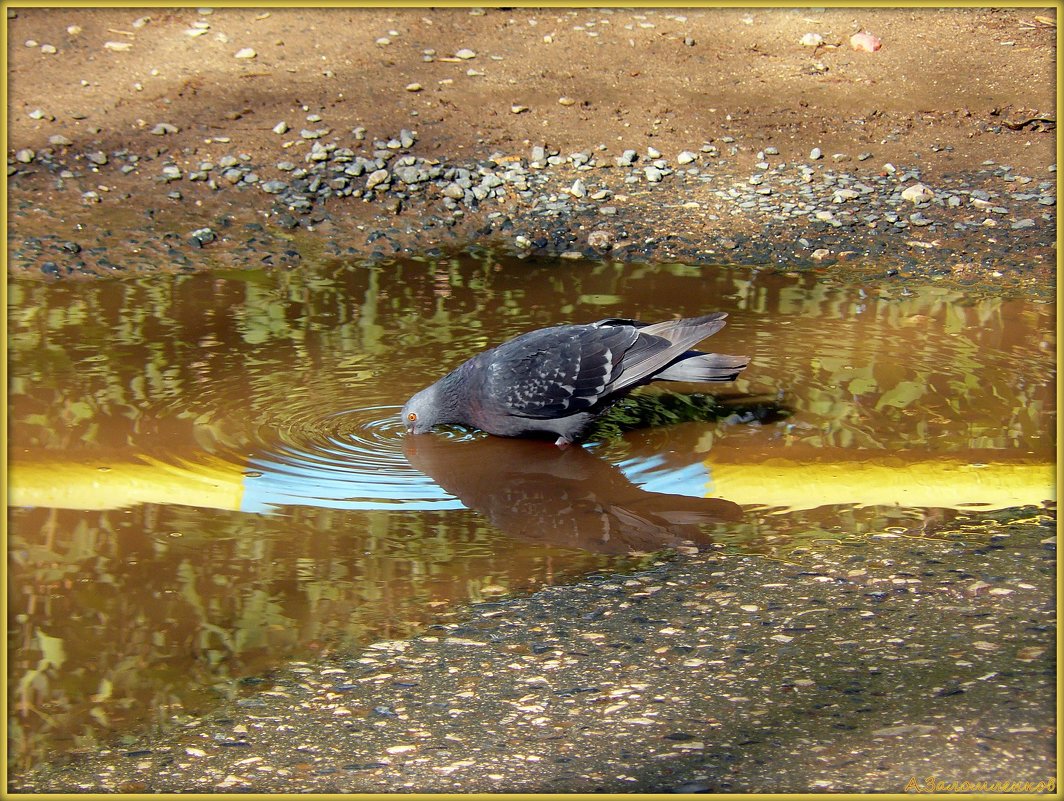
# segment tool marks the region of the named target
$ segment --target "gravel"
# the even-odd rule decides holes
[[[441,232],[455,244],[492,237],[516,256],[572,254],[576,241],[587,258],[601,258],[603,252],[572,232],[608,217],[613,227],[611,257],[635,260],[673,259],[792,266],[834,264],[841,252],[894,261],[900,275],[923,273],[970,283],[972,264],[988,265],[1026,251],[1028,267],[1050,264],[1055,227],[1055,184],[1051,175],[1020,175],[1006,165],[989,164],[975,173],[924,180],[919,167],[889,164],[856,168],[868,153],[854,161],[825,161],[818,147],[803,161],[786,160],[775,145],[738,142],[728,135],[680,150],[671,159],[651,145],[642,157],[634,147],[600,145],[564,155],[547,143],[534,143],[520,157],[501,152],[476,160],[455,160],[424,152],[416,129],[405,128],[373,138],[363,125],[345,133],[331,131],[316,112],[305,118],[320,127],[302,129],[296,142],[279,142],[286,159],[260,165],[238,150],[217,153],[209,160],[160,153],[80,152],[60,133],[48,144],[62,150],[19,150],[9,155],[8,174],[15,181],[38,174],[57,174],[74,191],[87,166],[102,175],[80,191],[79,201],[106,206],[136,188],[101,194],[95,184],[123,174],[134,182],[148,161],[165,160],[155,173],[162,183],[175,184],[166,197],[179,205],[221,190],[261,193],[263,205],[278,231],[315,227],[344,213],[336,201],[348,198],[373,203],[382,214],[408,220],[391,236],[388,250],[368,238],[352,245],[375,258],[416,249],[419,238],[435,247]],[[68,259],[48,275],[97,274],[92,265],[82,258]],[[39,261],[15,247],[11,261],[13,268],[39,272]],[[994,235],[998,226],[1025,238],[1023,249]],[[151,130],[164,138],[180,131],[177,125],[161,121]],[[741,151],[758,159],[746,174],[737,166]],[[272,128],[280,135],[290,129],[284,120]],[[823,250],[830,254],[813,261],[811,253]],[[151,250],[142,240],[139,253]]]

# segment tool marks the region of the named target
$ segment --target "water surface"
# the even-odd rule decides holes
[[[814,276],[672,266],[506,262],[481,256],[384,264],[327,263],[293,272],[205,274],[73,285],[17,282],[9,287],[10,460],[9,577],[12,754],[15,765],[210,710],[219,697],[241,692],[238,678],[258,674],[283,660],[350,648],[445,621],[457,605],[629,565],[660,549],[718,545],[786,558],[794,547],[831,539],[852,542],[884,528],[909,536],[933,535],[934,520],[972,510],[1017,509],[1049,501],[1052,491],[1055,326],[1052,305],[1032,299],[982,299],[930,285],[874,290],[818,282]],[[474,352],[531,328],[617,316],[654,320],[728,310],[730,323],[705,346],[753,358],[741,381],[711,388],[715,399],[649,390],[619,408],[585,448],[560,452],[548,444],[502,441],[459,430],[428,438],[405,438],[396,415],[405,399]]]

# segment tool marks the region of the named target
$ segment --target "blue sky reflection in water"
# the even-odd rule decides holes
[[[1055,320],[1050,300],[983,298],[931,284],[870,288],[749,270],[595,263],[505,264],[489,256],[383,265],[333,264],[292,272],[199,275],[70,285],[14,282],[9,291],[11,712],[13,760],[24,764],[142,726],[208,710],[218,696],[240,692],[235,677],[264,671],[278,662],[401,635],[449,618],[457,605],[636,562],[626,551],[671,547],[686,539],[775,556],[822,539],[853,541],[884,526],[920,537],[937,516],[1042,503],[1052,492]],[[714,386],[715,404],[648,389],[619,409],[575,458],[487,443],[475,434],[449,431],[412,456],[394,413],[408,396],[478,350],[535,327],[621,315],[655,320],[727,310],[730,324],[704,347],[752,356],[751,366],[735,385]],[[467,460],[458,483],[447,460]]]

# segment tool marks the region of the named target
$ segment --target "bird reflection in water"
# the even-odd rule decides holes
[[[635,485],[616,467],[581,448],[557,449],[539,441],[489,437],[460,441],[437,436],[407,437],[403,448],[411,466],[433,479],[439,486],[509,536],[545,544],[609,554],[648,552],[681,546],[709,547],[713,539],[701,526],[742,519],[742,508],[730,501],[646,491]]]

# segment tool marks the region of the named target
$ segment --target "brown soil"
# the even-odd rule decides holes
[[[110,206],[138,209],[160,204],[174,187],[158,180],[158,167],[125,176],[113,168],[95,170],[84,155],[125,149],[149,159],[164,156],[184,167],[232,153],[247,153],[266,180],[285,176],[273,168],[279,159],[300,163],[312,144],[298,136],[302,129],[329,128],[328,140],[351,146],[351,129],[365,125],[370,139],[394,137],[402,127],[418,131],[418,155],[470,162],[495,154],[527,159],[531,145],[546,144],[565,154],[603,144],[610,158],[625,149],[657,148],[672,162],[679,151],[734,137],[736,150],[721,167],[720,180],[749,178],[761,148],[776,146],[782,159],[805,163],[813,146],[823,149],[826,168],[840,166],[857,176],[879,174],[887,162],[918,169],[924,182],[973,172],[989,160],[1044,181],[1055,158],[1055,9],[669,9],[604,11],[592,9],[217,9],[203,16],[194,9],[41,9],[9,11],[9,158],[25,147],[72,166],[75,178],[66,181],[22,164],[8,183],[12,209],[49,209],[44,220],[27,213],[11,223],[30,235],[37,229],[91,229]],[[703,213],[692,221],[675,200],[660,205],[660,225],[698,236],[757,232],[764,221],[732,214],[717,221]],[[268,196],[209,191],[184,181],[179,188],[203,215],[232,205],[270,207]],[[380,224],[382,210],[377,204],[347,203],[342,223]],[[875,54],[851,49],[848,38],[860,29],[874,33],[884,44]],[[84,209],[79,192],[100,191],[103,209]],[[714,207],[707,188],[682,198]],[[824,38],[817,48],[800,45],[802,35],[815,32]],[[162,136],[149,133],[160,122],[180,129]],[[201,37],[187,33],[199,19],[210,26]],[[293,129],[281,136],[271,130],[282,119]],[[476,52],[469,60],[452,58],[462,47]],[[255,50],[254,58],[235,58],[243,47]],[[834,153],[848,154],[842,166],[830,162]],[[49,145],[57,133],[72,144]]]

